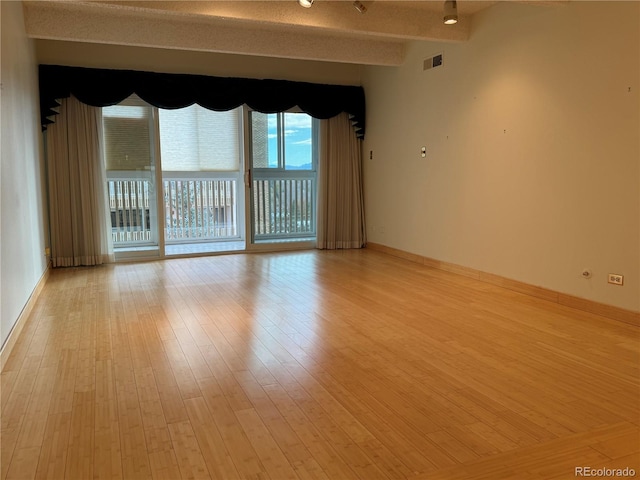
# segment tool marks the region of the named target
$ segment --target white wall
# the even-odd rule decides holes
[[[636,2],[574,2],[551,8],[502,1],[475,18],[471,40],[463,44],[412,43],[403,67],[366,67],[363,76],[368,105],[364,160],[368,240],[384,245],[631,310],[640,311],[640,4]],[[422,72],[422,59],[439,52],[444,53],[444,68]],[[624,274],[625,286],[619,287],[607,284],[606,273]],[[590,281],[580,277],[584,267],[594,272]],[[427,146],[428,158],[420,158],[420,146]]]
[[[26,38],[21,2],[11,1],[1,1],[1,97],[0,230],[0,344],[4,343],[30,296],[46,269],[44,251],[46,240],[42,182],[43,176],[43,159],[41,144],[37,74],[34,43]]]

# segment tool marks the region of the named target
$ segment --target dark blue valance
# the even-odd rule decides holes
[[[349,114],[358,137],[363,139],[365,131],[365,101],[363,88],[358,86],[331,85],[279,80],[217,77],[197,75],[157,73],[128,70],[117,70],[48,65],[39,65],[41,117],[43,130],[52,122],[61,99],[72,95],[85,104],[97,107],[115,105],[134,93],[148,103],[158,108],[173,109],[182,108],[195,103],[211,110],[226,111],[244,104],[257,111],[264,113],[273,113],[285,111],[297,106],[304,112],[317,119],[327,119],[344,112]]]

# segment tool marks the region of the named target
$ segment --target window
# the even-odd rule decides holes
[[[107,177],[110,212],[114,245],[149,244],[157,244],[157,224],[154,169],[155,163],[152,146],[154,133],[152,108],[136,96],[131,96],[120,104],[102,108],[105,152],[105,165]]]
[[[159,109],[158,114],[164,202],[165,240],[167,244],[238,239],[243,235],[243,200],[240,189],[242,185],[241,156],[243,141],[241,133],[242,108],[221,112],[209,110],[195,104],[189,107],[173,110]]]
[[[105,145],[105,160],[110,200],[112,236],[115,247],[128,249],[151,245],[158,246],[158,238],[163,238],[165,244],[200,243],[241,239],[244,233],[242,182],[241,158],[243,142],[241,131],[242,109],[220,112],[208,110],[196,105],[181,109],[171,110],[155,109],[134,95],[118,105],[102,108]],[[156,137],[161,154],[156,155]]]
[[[293,112],[266,114],[247,111],[246,106],[223,112],[212,111],[196,105],[180,109],[168,110],[150,107],[135,95],[118,105],[103,108],[106,165],[111,208],[112,234],[115,247],[127,252],[155,248],[163,255],[178,254],[187,250],[185,244],[224,242],[236,243],[245,241],[245,219],[248,214],[252,243],[315,240],[316,217],[317,120],[304,113]],[[250,176],[245,180],[244,149],[251,153],[247,166]],[[197,248],[218,248],[207,246],[194,246],[193,252]],[[245,187],[249,192],[245,201]]]
[[[316,226],[316,176],[317,154],[317,121],[305,113],[296,113],[292,112],[268,114],[250,111],[251,145],[252,200],[251,206],[253,242],[292,240],[307,240],[315,238]]]
[[[253,168],[275,168],[287,170],[302,170],[315,171],[316,158],[315,147],[316,142],[314,138],[317,129],[313,118],[304,113],[285,113],[265,114],[257,112],[251,112],[252,142],[252,148]]]

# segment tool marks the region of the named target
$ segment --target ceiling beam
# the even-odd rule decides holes
[[[316,2],[312,9],[304,9],[291,0],[285,2],[279,1],[149,2],[83,2],[48,0],[50,1],[24,1],[25,21],[28,35],[33,38],[227,53],[372,65],[399,65],[403,63],[406,41],[418,39],[426,40],[463,41],[468,38],[470,19],[464,16],[456,27],[444,26],[439,12],[413,8],[409,6],[418,2],[375,2],[365,15],[359,14],[349,2]]]
[[[360,13],[353,7],[351,0],[319,0],[310,8],[301,8],[295,0],[205,1],[182,0],[178,1],[137,0],[103,0],[96,2],[121,9],[134,9],[141,13],[154,11],[154,12],[193,18],[247,21],[265,26],[303,28],[307,31],[316,31],[363,36],[373,36],[406,40],[468,41],[470,23],[468,15],[460,12],[460,21],[455,27],[443,25],[443,1],[407,1],[389,0],[367,1],[368,9],[365,15]],[[467,2],[467,3],[488,5],[495,2]]]

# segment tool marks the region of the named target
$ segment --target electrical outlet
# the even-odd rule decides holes
[[[45,250],[45,256],[48,257],[51,255],[51,252],[49,247],[46,247]]]
[[[615,274],[608,274],[608,283],[622,286],[623,284],[623,275]]]

